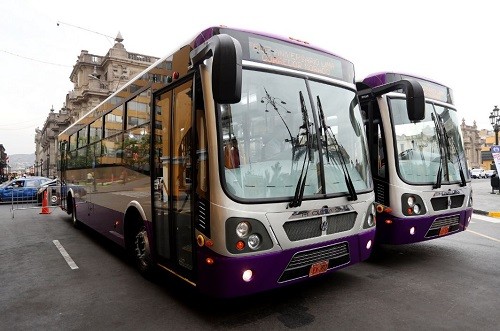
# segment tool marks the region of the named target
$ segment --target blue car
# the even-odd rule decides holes
[[[2,184],[0,187],[0,202],[7,202],[21,200],[35,200],[37,195],[37,191],[39,186],[51,180],[50,178],[44,177],[25,177],[21,178],[15,179]]]

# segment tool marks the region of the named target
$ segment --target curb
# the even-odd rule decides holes
[[[500,218],[500,212],[498,211],[492,211],[491,213],[490,211],[488,216],[493,217]]]
[[[489,216],[489,212],[487,211],[480,210],[476,209],[473,209],[473,213],[479,214],[482,215]]]
[[[491,217],[500,218],[500,211],[486,211],[475,209],[473,209],[473,213],[487,216]]]

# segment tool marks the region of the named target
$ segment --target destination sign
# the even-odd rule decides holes
[[[248,37],[248,50],[250,60],[277,65],[327,76],[338,79],[346,80],[343,71],[342,64],[342,60],[333,56],[326,56],[314,51],[298,46],[288,45],[281,42],[276,42],[262,38]]]

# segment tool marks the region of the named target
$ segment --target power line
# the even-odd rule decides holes
[[[57,22],[57,26],[64,25],[83,30],[100,35],[101,35],[107,38],[108,42],[110,42],[111,46],[112,45],[114,44],[112,42],[115,38],[105,34],[95,31],[85,28],[71,24],[59,21]]]
[[[65,67],[72,67],[74,66],[60,64],[51,62],[44,61],[29,57],[21,55],[8,51],[1,49],[0,48],[0,52],[1,52],[18,57],[36,62],[52,65],[56,66]]]

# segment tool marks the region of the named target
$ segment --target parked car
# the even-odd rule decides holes
[[[496,170],[486,170],[485,173],[486,177],[489,178],[490,178],[497,174]]]
[[[44,177],[35,176],[33,177],[24,177],[15,179],[2,184],[0,187],[0,201],[5,202],[23,200],[35,200],[36,198],[38,187],[43,184],[52,180],[50,178]]]
[[[37,195],[37,202],[42,203],[45,190],[51,190],[49,195],[51,200],[47,202],[50,204],[55,205],[59,204],[60,194],[59,188],[61,187],[61,182],[59,178],[57,178],[43,184],[38,188]],[[68,184],[64,189],[72,189],[75,194],[75,196],[80,197],[84,196],[87,192],[84,186],[73,184]]]
[[[475,169],[471,169],[471,177],[474,178],[486,178],[485,170],[480,168],[473,168]]]

